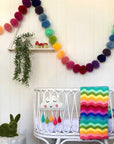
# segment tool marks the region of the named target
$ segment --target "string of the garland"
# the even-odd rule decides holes
[[[49,41],[52,46],[53,47],[56,52],[57,50],[57,55],[58,59],[60,59],[63,65],[66,65],[66,68],[69,70],[73,70],[74,73],[78,73],[85,74],[87,72],[93,72],[94,69],[98,69],[100,67],[100,63],[104,63],[106,60],[111,54],[111,49],[114,48],[114,26],[112,30],[112,34],[109,38],[109,42],[106,44],[106,48],[104,50],[103,48],[102,54],[98,55],[96,60],[94,60],[91,62],[84,65],[75,64],[75,62],[69,59],[69,57],[64,54],[66,53],[62,50],[60,50],[61,48],[61,44],[57,42],[57,38],[54,34],[54,30],[50,28],[50,21],[49,21],[47,16],[44,12],[44,10],[42,6],[41,5],[41,1],[39,0],[22,0],[23,5],[20,5],[18,8],[18,13],[17,11],[14,15],[15,18],[11,19],[10,22],[5,24],[4,27],[6,31],[10,32],[12,31],[12,27],[17,27],[19,26],[19,22],[23,20],[23,15],[27,13],[27,8],[31,7],[31,3],[35,8],[35,13],[39,15],[39,19],[41,22],[42,27],[45,28],[45,35],[49,37]],[[0,32],[2,31],[2,27],[0,27]]]

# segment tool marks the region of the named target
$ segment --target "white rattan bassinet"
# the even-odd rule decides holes
[[[66,89],[48,88],[37,88],[39,89],[35,89],[34,109],[34,131],[33,133],[35,137],[43,141],[47,144],[49,144],[48,140],[50,139],[54,139],[57,141],[54,143],[58,144],[62,144],[68,141],[87,142],[97,142],[101,144],[106,143],[104,144],[108,144],[108,140],[104,140],[104,142],[103,142],[99,140],[89,140],[85,141],[80,139],[79,126],[79,122],[80,96],[80,91],[78,88],[70,89]],[[42,123],[41,120],[42,111],[40,107],[41,102],[48,96],[50,96],[50,99],[53,94],[57,95],[60,100],[64,103],[64,108],[65,109],[61,110],[61,114],[62,122],[54,127],[53,123],[51,124]],[[110,120],[109,118],[109,139],[114,139],[114,127],[113,122],[114,124],[113,116]],[[112,107],[114,92],[113,90],[110,90],[109,99],[109,103],[111,110],[112,115],[113,115],[112,111]],[[44,111],[45,115],[47,114]]]

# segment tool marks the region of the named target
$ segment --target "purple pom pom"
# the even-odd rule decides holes
[[[74,64],[74,62],[73,61],[69,61],[66,65],[66,68],[70,70],[71,69],[73,68]]]
[[[93,65],[90,63],[89,62],[86,66],[86,70],[89,72],[92,72],[93,70]]]
[[[93,60],[95,61],[92,61],[93,68],[98,69],[100,66],[99,62],[97,60]]]
[[[30,0],[22,0],[23,5],[27,7],[28,9],[31,5],[31,4]]]

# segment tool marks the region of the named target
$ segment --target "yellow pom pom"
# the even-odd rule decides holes
[[[61,48],[61,44],[59,43],[55,43],[53,46],[54,50],[57,51]]]
[[[58,59],[62,59],[65,55],[65,52],[63,51],[59,51],[57,54]]]
[[[0,25],[0,33],[1,35],[3,30],[1,26]]]

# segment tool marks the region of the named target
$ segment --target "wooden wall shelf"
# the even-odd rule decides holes
[[[54,51],[54,49],[52,48],[30,48],[30,51],[33,52],[46,51],[46,52],[50,51]],[[9,52],[15,52],[15,49],[12,48],[7,50],[11,51]]]

